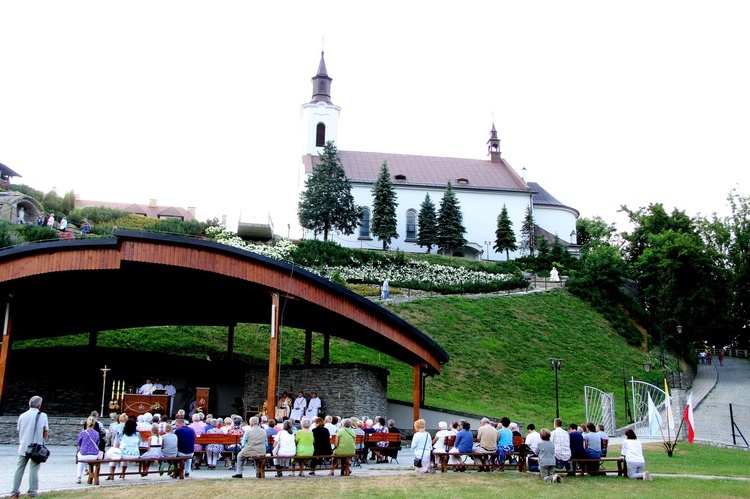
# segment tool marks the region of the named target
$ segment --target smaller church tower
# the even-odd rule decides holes
[[[319,155],[322,151],[324,144],[329,141],[337,142],[338,124],[341,108],[333,104],[331,98],[331,83],[332,79],[328,76],[324,58],[324,52],[322,52],[317,73],[312,79],[313,87],[312,100],[302,106],[303,118],[305,122],[306,144],[304,154]]]
[[[499,163],[501,154],[500,147],[500,140],[497,135],[497,132],[493,121],[490,136],[487,142],[488,146],[488,156],[490,156],[490,161],[493,163]]]

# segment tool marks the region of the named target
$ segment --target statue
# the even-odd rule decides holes
[[[559,282],[560,280],[559,274],[557,269],[553,265],[553,267],[550,273],[550,282]]]

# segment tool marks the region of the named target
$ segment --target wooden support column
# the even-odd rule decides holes
[[[322,364],[326,365],[330,364],[330,357],[329,353],[330,347],[330,336],[328,333],[324,333],[324,346],[323,359]]]
[[[3,399],[6,376],[8,357],[11,345],[11,325],[10,302],[6,303],[3,325],[2,336],[2,344],[0,348],[0,406],[1,408],[4,401]]]
[[[230,325],[228,328],[227,352],[228,359],[233,359],[234,347],[235,329],[236,325]]]
[[[271,316],[269,359],[268,386],[267,387],[267,407],[268,411],[273,411],[276,406],[276,389],[279,377],[279,293],[272,293]]]
[[[312,352],[311,354],[312,346],[312,333],[311,329],[306,329],[305,334],[305,340],[304,363],[305,366],[310,366],[312,362]]]
[[[98,336],[98,331],[90,331],[89,334],[88,343],[88,347],[92,349],[96,347],[97,346]]]
[[[419,420],[420,412],[421,400],[423,400],[422,395],[422,369],[420,363],[414,364],[413,377],[413,421]]]

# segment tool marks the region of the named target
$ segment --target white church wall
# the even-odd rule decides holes
[[[576,215],[571,209],[557,206],[536,206],[534,210],[533,214],[536,225],[557,236],[561,241],[571,243],[571,233],[575,231],[576,225]]]

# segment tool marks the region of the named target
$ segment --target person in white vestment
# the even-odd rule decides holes
[[[298,396],[294,401],[291,413],[290,418],[293,422],[297,422],[301,420],[305,413],[307,406],[307,401],[304,395],[304,391],[299,391]]]

